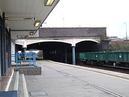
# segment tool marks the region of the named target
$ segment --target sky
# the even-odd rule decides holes
[[[107,36],[116,36],[120,38],[125,38],[126,36],[126,31],[128,34],[128,38],[129,36],[129,1],[127,0],[60,0],[56,7],[53,10],[43,24],[42,27],[106,27],[107,29]]]

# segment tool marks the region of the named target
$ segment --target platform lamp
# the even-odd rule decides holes
[[[125,21],[124,25],[125,23],[125,28],[126,36],[126,40],[128,40],[127,28],[127,23]]]
[[[44,0],[44,5],[47,6],[52,6],[52,4],[53,4],[55,0]]]
[[[41,21],[39,20],[35,20],[34,25],[35,27],[39,27],[41,23]]]

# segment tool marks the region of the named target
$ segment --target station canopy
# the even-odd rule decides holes
[[[33,32],[40,28],[40,27],[45,20],[49,14],[53,9],[55,7],[59,0],[0,0],[0,13],[1,15],[3,11],[5,13],[6,25],[7,27],[11,28],[11,31],[15,31],[16,32],[21,31],[28,32],[33,31]]]

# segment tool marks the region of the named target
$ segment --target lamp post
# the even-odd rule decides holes
[[[127,29],[127,23],[125,21],[124,25],[125,23],[125,28],[126,36],[126,40],[128,40]]]

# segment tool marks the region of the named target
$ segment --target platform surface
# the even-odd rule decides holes
[[[42,74],[40,75],[25,76],[27,82],[27,86],[30,97],[129,97],[129,78],[128,80],[129,75],[127,74],[119,73],[103,70],[77,66],[61,63],[50,61],[39,61],[38,63],[42,68]],[[123,78],[118,76],[117,75],[123,76]],[[127,78],[127,79],[125,78],[126,76]]]

